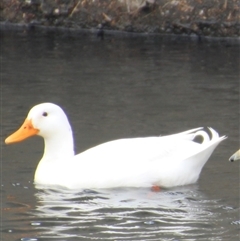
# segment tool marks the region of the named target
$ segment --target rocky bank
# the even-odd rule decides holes
[[[98,29],[100,37],[104,30],[117,30],[129,32],[146,33],[171,34],[179,34],[203,36],[224,37],[240,37],[240,0],[0,0],[0,20],[2,24],[7,23],[15,23],[22,24],[28,28],[32,29],[36,26],[55,27],[62,27],[80,30],[81,29]]]

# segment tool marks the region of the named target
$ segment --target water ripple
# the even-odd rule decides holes
[[[67,190],[50,189],[46,190],[39,190],[36,194],[38,204],[31,214],[34,218],[30,225],[39,233],[41,233],[41,240],[54,238],[70,240],[78,238],[80,240],[160,240],[167,240],[192,239],[211,240],[211,237],[215,237],[215,240],[221,240],[220,237],[226,233],[225,229],[217,226],[216,224],[221,218],[219,213],[213,211],[221,208],[217,200],[207,200],[201,192],[197,191],[197,187],[193,185],[185,188],[179,188],[175,191],[162,190],[161,192],[153,192],[147,189],[135,189],[103,190],[99,192],[91,190],[84,190],[77,193]]]

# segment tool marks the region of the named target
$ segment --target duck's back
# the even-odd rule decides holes
[[[202,168],[212,153],[215,148],[225,137],[219,137],[213,133],[212,139],[207,137],[201,144],[193,140],[197,133],[182,133],[170,136],[120,139],[104,143],[89,149],[65,162],[60,163],[57,168],[50,178],[58,185],[65,186],[69,188],[103,188],[126,187],[147,187],[155,185],[163,187],[169,187],[189,184],[197,181]],[[49,179],[45,182],[49,183]],[[43,178],[46,180],[46,176]]]

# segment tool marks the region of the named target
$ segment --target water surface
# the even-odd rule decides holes
[[[102,41],[92,34],[80,34],[76,36],[49,33],[43,34],[19,32],[17,33],[3,32],[1,36],[1,148],[1,240],[45,240],[167,240],[239,240],[239,163],[229,163],[228,159],[239,147],[239,44],[225,41],[206,41],[200,42],[172,37],[134,36],[130,37],[109,35]],[[43,143],[40,137],[34,137],[23,142],[8,146],[4,145],[4,139],[20,126],[32,106],[42,102],[53,102],[63,107],[69,117],[75,137],[75,149],[77,153],[100,143],[119,138],[170,134],[201,126],[211,126],[222,135],[227,135],[228,139],[221,143],[203,169],[200,179],[196,184],[153,192],[149,189],[141,188],[137,189],[85,190],[74,191],[58,189],[43,189],[33,184],[33,175],[38,162],[42,155]]]

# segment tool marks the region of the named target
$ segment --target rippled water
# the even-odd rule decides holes
[[[49,189],[36,191],[32,185],[23,186],[17,184],[14,189],[20,189],[22,194],[26,197],[9,197],[6,203],[7,207],[3,209],[4,225],[3,234],[4,240],[9,240],[16,236],[17,238],[24,237],[22,240],[49,240],[55,238],[59,240],[168,240],[232,240],[237,239],[239,221],[236,220],[238,209],[237,207],[226,206],[226,203],[220,200],[213,199],[209,199],[207,195],[200,191],[198,185],[194,185],[155,192],[145,189],[91,190],[86,190],[75,192],[67,190],[53,190]],[[33,203],[27,198],[34,199]],[[19,199],[28,199],[19,201]]]
[[[107,35],[103,42],[93,34],[68,35],[48,33],[43,34],[20,32],[16,33],[1,32],[1,140],[1,240],[45,241],[50,240],[161,240],[165,241],[190,240],[239,240],[239,163],[229,163],[228,159],[239,147],[239,43],[223,41],[208,41],[198,42],[172,37],[135,36]],[[204,168],[197,184],[154,192],[145,188],[127,188],[104,190],[71,190],[36,187],[32,182],[35,169],[42,154],[43,144],[41,138],[33,138],[17,144],[6,146],[3,142],[6,136],[20,126],[28,111],[33,105],[47,101],[57,103],[65,109],[73,128],[77,152],[106,141],[118,138],[169,134],[200,126],[212,126],[222,135],[227,135],[228,139],[220,144]]]

